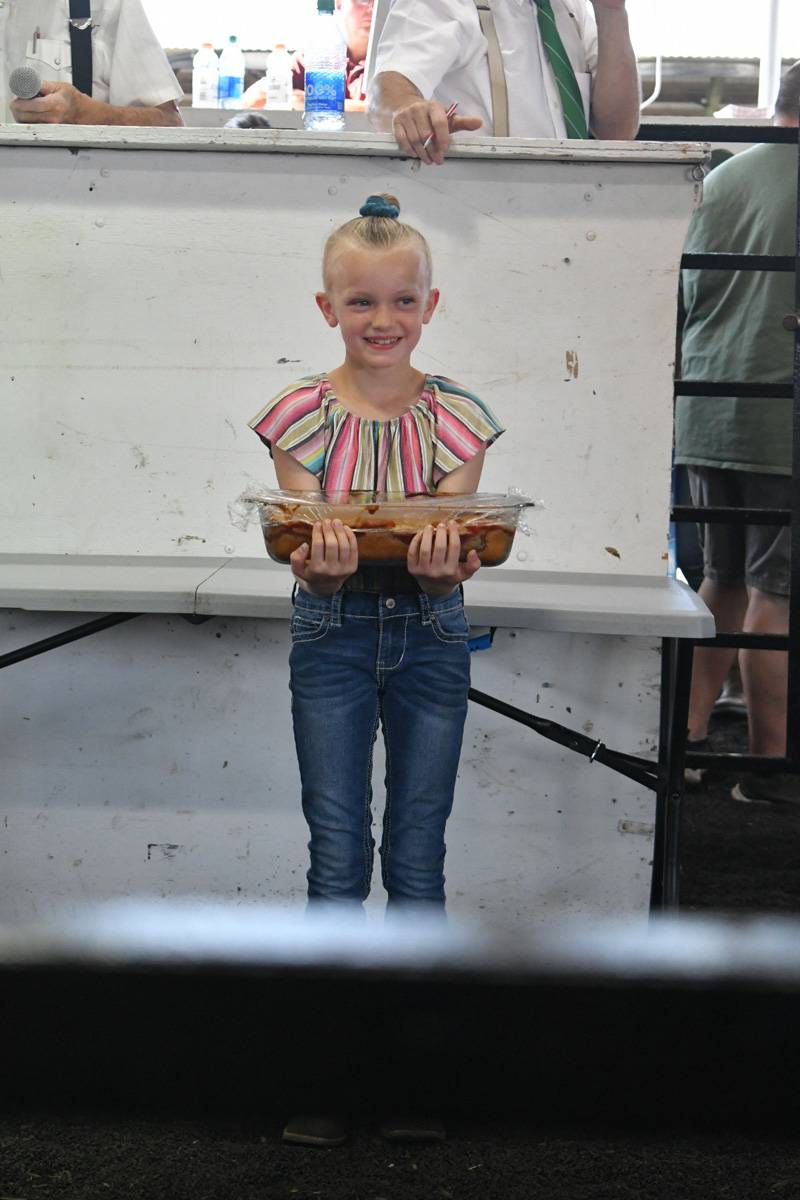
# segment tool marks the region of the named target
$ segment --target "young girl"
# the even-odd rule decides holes
[[[370,892],[373,863],[371,780],[373,743],[382,724],[386,748],[386,803],[381,847],[382,876],[390,904],[444,905],[444,829],[451,809],[466,712],[469,681],[468,631],[460,585],[481,566],[474,550],[459,563],[460,539],[455,522],[424,527],[410,542],[406,568],[359,567],[355,534],[338,520],[315,523],[311,539],[290,556],[296,581],[290,665],[294,733],[302,783],[303,812],[310,828],[308,900],[360,904]],[[485,450],[504,430],[485,404],[448,378],[426,375],[411,366],[411,355],[437,306],[429,247],[419,232],[398,220],[399,206],[392,196],[370,196],[357,217],[336,230],[326,242],[323,261],[324,289],[315,300],[328,326],[339,327],[345,346],[344,362],[333,370],[300,380],[268,403],[250,424],[271,452],[281,489],[470,494],[478,489]]]

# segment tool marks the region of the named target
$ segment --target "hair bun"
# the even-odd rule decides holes
[[[375,217],[397,219],[400,213],[400,207],[394,197],[384,194],[379,195],[370,195],[358,211],[362,217]]]

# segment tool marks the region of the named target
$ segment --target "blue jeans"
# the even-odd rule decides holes
[[[468,630],[460,589],[441,599],[420,595],[338,591],[333,597],[317,597],[297,589],[292,620],[290,670],[294,732],[301,777],[303,811],[310,830],[309,901],[361,903],[370,892],[373,859],[371,770],[378,725],[382,725],[386,749],[386,804],[380,850],[383,880],[390,903],[444,904],[444,828],[451,810],[468,701],[469,673]]]

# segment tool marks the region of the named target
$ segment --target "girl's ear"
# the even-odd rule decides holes
[[[323,291],[315,294],[315,301],[323,316],[327,324],[332,328],[337,327],[339,323],[327,294]]]
[[[423,313],[422,323],[427,324],[431,319],[438,304],[440,297],[440,293],[438,289],[432,288],[429,293]]]

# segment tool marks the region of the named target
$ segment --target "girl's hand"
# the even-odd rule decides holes
[[[445,596],[477,572],[481,564],[476,550],[470,550],[465,561],[459,562],[461,544],[457,521],[451,520],[447,524],[441,523],[435,528],[430,525],[415,535],[410,544],[407,559],[408,570],[419,582],[424,592],[433,596]]]
[[[358,567],[358,549],[355,535],[351,529],[337,519],[314,522],[312,530],[311,547],[305,542],[291,554],[290,560],[292,572],[303,588],[315,595],[326,596],[336,593],[347,578],[354,574]]]

